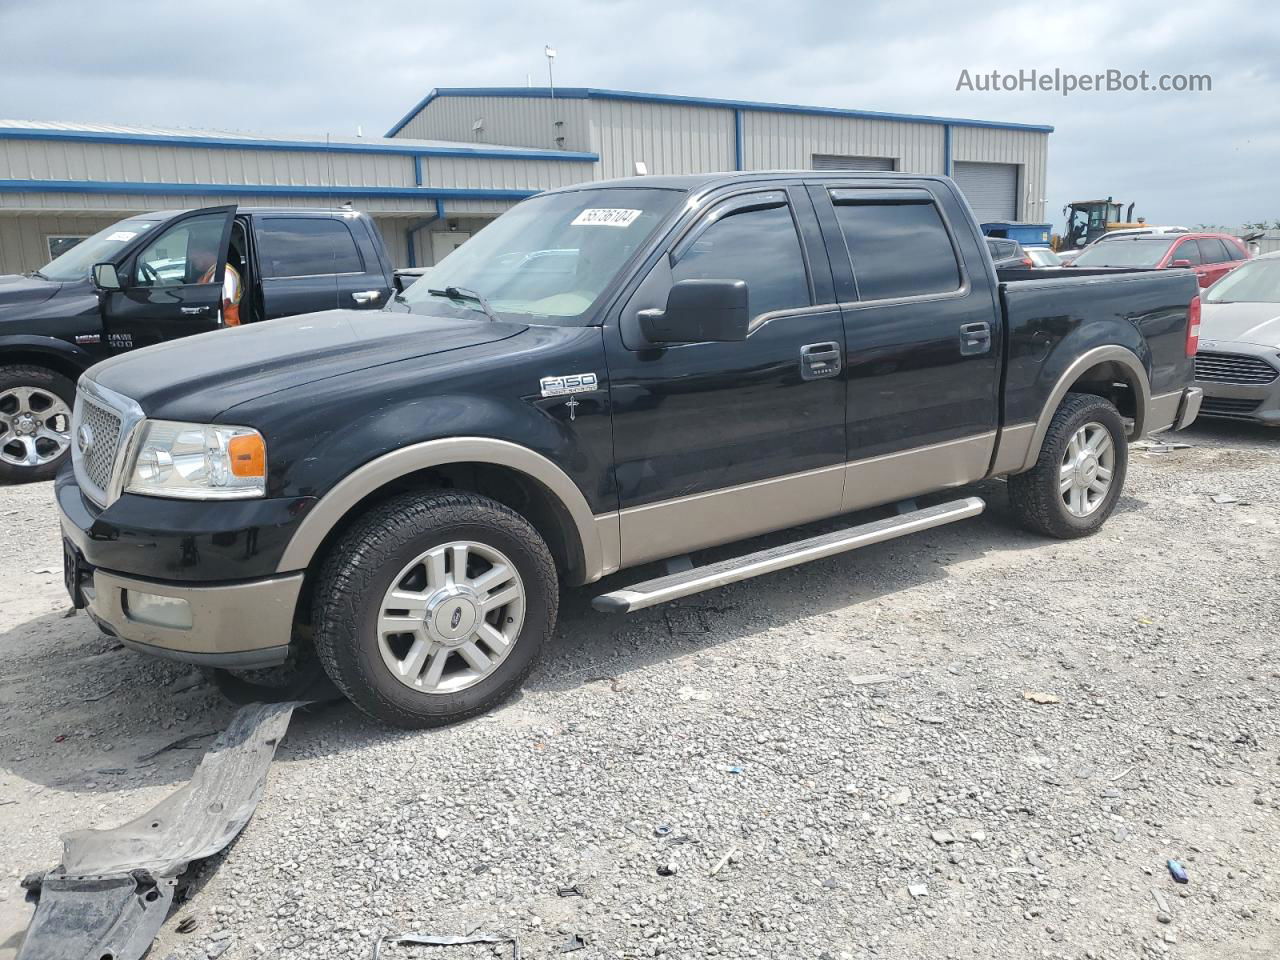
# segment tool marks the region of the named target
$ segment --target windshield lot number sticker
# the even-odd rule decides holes
[[[571,225],[626,227],[630,226],[640,214],[642,210],[634,209],[610,208],[589,208],[584,210],[572,221]]]
[[[545,377],[540,380],[541,394],[543,398],[569,395],[582,392],[590,392],[598,389],[597,375],[593,372],[585,373]]]

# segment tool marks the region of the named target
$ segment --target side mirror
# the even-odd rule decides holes
[[[641,332],[650,343],[732,342],[746,340],[750,315],[747,283],[742,280],[691,279],[677,282],[670,290],[665,310],[646,310],[639,313]]]
[[[1187,259],[1178,259],[1171,262],[1170,267],[1177,268],[1188,268],[1192,267],[1191,261]]]
[[[92,268],[92,279],[95,286],[101,291],[117,291],[122,288],[115,265],[109,262],[96,263]]]

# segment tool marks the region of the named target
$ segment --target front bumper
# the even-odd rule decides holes
[[[76,606],[84,609],[104,631],[140,651],[202,665],[235,668],[261,667],[283,662],[287,657],[304,573],[275,573],[275,556],[287,541],[299,514],[294,502],[260,501],[220,504],[125,497],[101,511],[83,497],[70,469],[62,470],[55,488],[64,543],[67,588]]]
[[[1196,384],[1203,389],[1205,398],[1201,413],[1205,417],[1240,420],[1280,426],[1280,376],[1268,383],[1239,383],[1203,380],[1197,379]],[[1212,341],[1213,352],[1258,359],[1273,367],[1277,366],[1278,350],[1274,347],[1241,342]],[[1202,349],[1207,345],[1202,341]]]
[[[213,586],[176,584],[137,579],[95,568],[80,573],[75,582],[88,614],[105,631],[133,649],[167,658],[208,666],[230,668],[255,668],[283,663],[287,658],[295,610],[303,579],[302,574]],[[156,596],[178,602],[169,607],[185,614],[179,618],[190,625],[168,626],[140,618],[133,610]]]

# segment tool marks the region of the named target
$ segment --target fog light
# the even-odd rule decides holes
[[[192,625],[192,613],[188,601],[178,598],[156,595],[127,589],[124,593],[124,611],[131,620],[150,625],[174,629],[190,629]]]

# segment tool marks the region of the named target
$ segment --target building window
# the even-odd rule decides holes
[[[74,247],[87,238],[87,235],[51,235],[46,237],[48,251],[50,260],[55,259]]]

